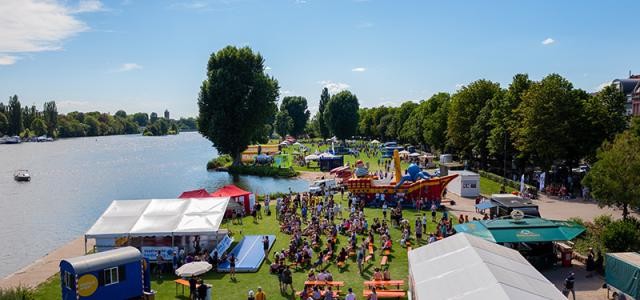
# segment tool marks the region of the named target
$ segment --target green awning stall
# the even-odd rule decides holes
[[[605,281],[610,288],[613,288],[635,299],[640,299],[640,254],[633,252],[626,252],[622,253],[606,253],[605,277]]]
[[[573,239],[585,231],[584,227],[574,222],[551,220],[540,218],[525,218],[520,220],[508,219],[502,219],[475,221],[453,226],[457,232],[465,232],[496,243],[516,243],[539,242],[566,241]]]

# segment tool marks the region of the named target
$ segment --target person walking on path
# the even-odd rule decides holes
[[[575,275],[572,271],[566,279],[565,278],[563,294],[568,298],[570,292],[572,295],[574,300],[576,299],[575,294],[575,287],[574,289],[575,283]]]

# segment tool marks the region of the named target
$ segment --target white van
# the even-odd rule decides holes
[[[322,193],[324,186],[324,190],[332,190],[336,188],[337,184],[335,179],[326,179],[322,180],[319,180],[315,181],[310,185],[309,190],[310,194],[318,195]]]

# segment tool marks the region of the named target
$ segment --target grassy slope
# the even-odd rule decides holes
[[[205,282],[213,285],[213,299],[245,299],[249,289],[255,290],[259,285],[264,289],[269,299],[291,299],[289,295],[280,295],[277,278],[269,273],[268,263],[264,263],[257,273],[242,273],[237,275],[238,282],[231,281],[228,275],[222,274],[209,273],[204,277]],[[270,217],[266,217],[255,225],[250,217],[244,219],[244,225],[233,225],[228,222],[221,227],[228,228],[234,232],[236,241],[241,240],[240,231],[244,234],[276,234],[277,238],[273,249],[281,249],[287,246],[291,236],[280,233],[278,224],[274,214]],[[368,266],[363,276],[359,275],[354,261],[348,260],[344,273],[340,273],[333,263],[328,265],[328,269],[334,274],[334,280],[345,282],[344,292],[349,287],[353,288],[360,300],[363,288],[363,281],[369,280],[375,266],[379,266],[380,256],[376,252],[376,261]],[[400,247],[397,243],[401,233],[396,229],[392,227],[391,234],[395,244],[389,260],[389,265],[392,279],[402,279],[407,280],[408,268],[406,249]],[[187,297],[175,296],[175,286],[173,282],[174,276],[166,274],[163,279],[153,279],[151,288],[157,291],[156,299],[187,299]],[[57,274],[50,280],[39,287],[36,291],[37,299],[60,299],[60,282]],[[294,288],[299,291],[306,276],[307,270],[301,270],[294,273]],[[381,209],[366,209],[365,214],[370,222],[375,217],[382,218]],[[404,216],[414,224],[416,217],[421,215],[414,210],[404,210]],[[338,247],[348,244],[344,235],[339,237]],[[429,223],[428,232],[435,230],[435,223]],[[376,237],[376,243],[380,239]],[[414,244],[414,248],[418,246]]]
[[[500,192],[501,183],[493,181],[489,179],[484,177],[480,177],[480,184],[481,194],[486,195],[484,196],[489,196],[492,194],[496,194]],[[508,186],[506,188],[506,192],[509,193],[516,190]]]

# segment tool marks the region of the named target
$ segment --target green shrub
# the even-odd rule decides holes
[[[640,234],[637,222],[626,220],[617,220],[619,221],[614,221],[608,225],[602,230],[601,237],[602,243],[608,252],[619,252],[636,251],[640,250]]]
[[[32,290],[25,287],[16,287],[18,288],[0,289],[0,300],[29,300],[36,299]]]
[[[601,215],[594,218],[594,225],[598,228],[603,229],[609,225],[614,222],[612,216],[610,215]]]
[[[207,170],[210,170],[218,168],[226,167],[231,164],[233,160],[232,159],[230,155],[225,154],[217,157],[211,160],[207,163]]]

